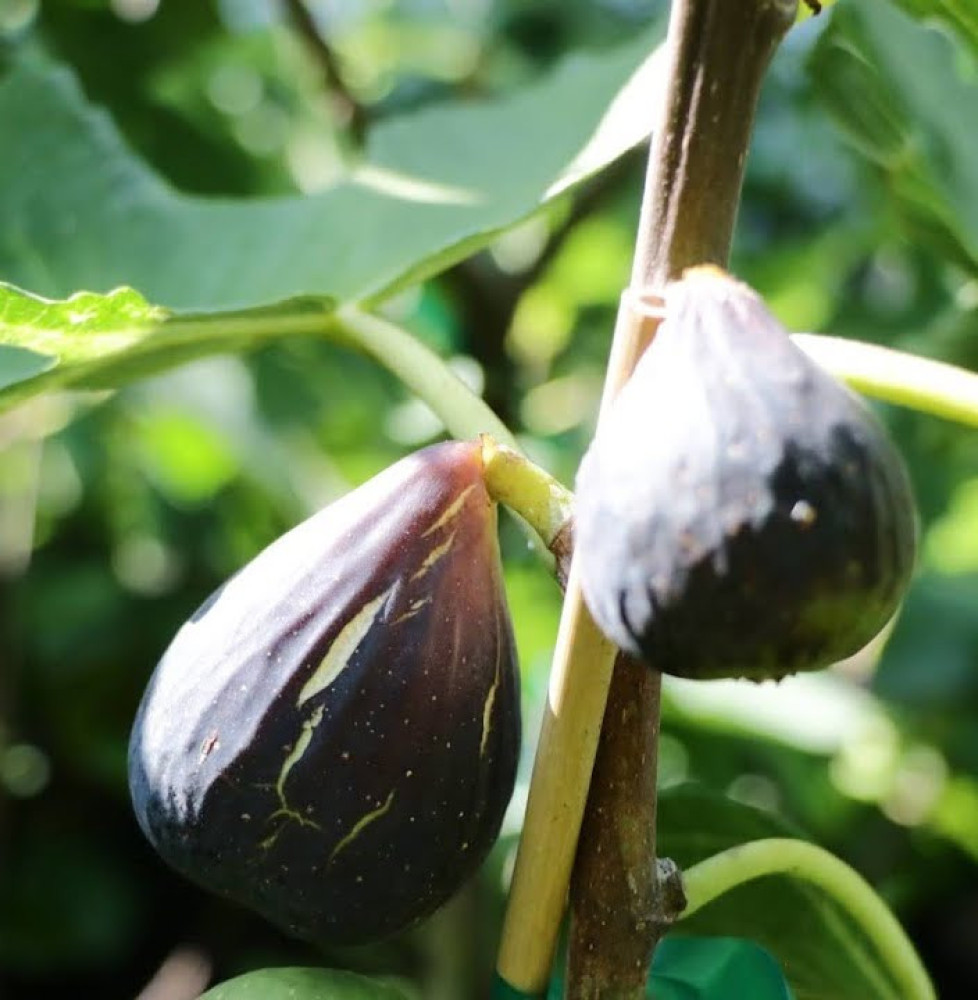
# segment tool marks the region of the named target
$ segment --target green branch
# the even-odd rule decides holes
[[[745,883],[765,876],[786,875],[805,881],[818,889],[838,904],[859,928],[874,948],[903,1000],[937,1000],[934,988],[913,947],[899,923],[883,901],[860,875],[835,856],[814,844],[799,840],[771,838],[751,842],[726,850],[691,867],[682,876],[688,904],[680,919],[685,919],[725,893]]]
[[[950,420],[978,427],[978,374],[955,366],[864,342],[814,334],[795,334],[792,339],[819,364],[834,375],[866,395]]]
[[[483,400],[458,378],[445,361],[402,328],[380,317],[352,307],[347,307],[338,311],[335,317],[337,326],[334,335],[365,353],[397,377],[435,412],[453,437],[471,440],[487,433],[497,440],[519,450],[514,436]]]

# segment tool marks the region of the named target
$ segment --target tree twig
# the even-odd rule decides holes
[[[297,33],[301,36],[320,68],[325,86],[338,122],[348,130],[357,148],[363,144],[367,122],[365,109],[349,90],[340,71],[335,54],[321,32],[304,0],[284,0],[285,9]]]

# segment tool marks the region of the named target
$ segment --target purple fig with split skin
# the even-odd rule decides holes
[[[275,541],[217,591],[181,628],[151,677],[136,718],[129,749],[130,789],[139,825],[163,859],[195,883],[256,910],[289,934],[319,943],[352,944],[384,937],[432,913],[474,873],[494,843],[514,785],[520,738],[519,679],[512,630],[501,582],[495,505],[485,491],[479,443],[439,444],[404,459]]]
[[[918,526],[910,482],[902,458],[864,402],[803,354],[754,291],[713,267],[692,269],[664,290],[664,321],[610,410],[580,467],[576,493],[575,534],[584,597],[599,626],[615,643],[663,672],[689,678],[747,677],[758,681],[821,668],[857,652],[877,634],[896,611],[913,574]]]

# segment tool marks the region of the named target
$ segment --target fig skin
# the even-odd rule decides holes
[[[386,936],[432,913],[477,869],[494,842],[513,789],[520,741],[519,682],[513,635],[501,583],[495,507],[485,491],[479,444],[445,442],[406,458],[274,542],[213,595],[181,629],[157,666],[137,714],[129,748],[130,790],[139,824],[164,861],[202,886],[254,909],[288,933],[317,943],[354,944]]]
[[[602,630],[619,646],[665,673],[696,679],[739,677],[760,680],[823,668],[860,650],[897,611],[914,569],[918,527],[911,487],[903,460],[865,404],[798,349],[755,292],[713,267],[693,269],[665,289],[665,319],[604,421],[579,469],[575,513],[576,550],[586,603]]]

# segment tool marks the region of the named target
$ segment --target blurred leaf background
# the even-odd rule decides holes
[[[40,396],[0,418],[0,996],[16,1000],[66,996],[177,998],[261,964],[314,965],[320,958],[248,915],[185,886],[154,858],[131,817],[124,778],[127,732],[148,673],[178,625],[217,584],[296,520],[443,432],[435,416],[375,364],[325,342],[294,338],[241,356],[207,358],[103,396]],[[430,104],[512,93],[545,76],[566,54],[626,44],[666,12],[661,0],[309,0],[308,6],[270,0],[0,0],[0,73],[19,61],[53,59],[73,68],[88,99],[104,108],[133,150],[178,191],[223,198],[317,191],[344,175],[357,156],[357,134]],[[881,889],[909,928],[945,1000],[978,995],[978,466],[978,434],[927,417],[880,409],[912,466],[924,531],[923,560],[906,608],[878,664],[863,656],[827,674],[771,686],[667,684],[660,783],[696,782],[785,819],[849,861]],[[875,340],[978,369],[978,27],[965,8],[930,0],[841,0],[831,12],[795,28],[777,56],[762,97],[732,269],[759,289],[787,326]],[[444,356],[513,428],[532,455],[569,483],[592,428],[618,295],[627,279],[644,163],[639,149],[468,259],[385,302],[385,311]],[[382,945],[324,956],[329,965],[405,977],[431,1000],[484,996],[526,784],[517,793],[503,839],[480,878],[429,923]],[[559,611],[559,593],[511,523],[503,523],[506,580],[523,664],[528,765]],[[326,39],[346,96],[327,84],[323,53],[310,43],[308,16]],[[1,281],[38,265],[27,244]],[[16,147],[20,136],[0,133],[0,149]],[[0,187],[0,228],[11,216]],[[533,132],[505,140],[532,148]],[[45,160],[32,164],[43,192]]]

